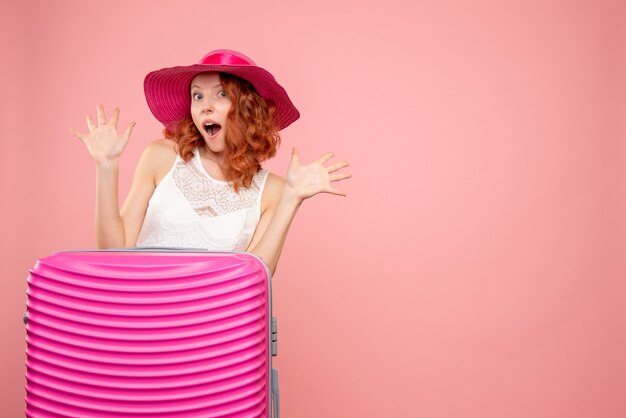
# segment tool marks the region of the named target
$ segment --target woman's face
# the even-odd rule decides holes
[[[198,75],[192,80],[190,89],[191,99],[191,112],[192,118],[197,128],[203,137],[208,148],[212,152],[216,154],[224,154],[227,125],[226,125],[228,113],[231,107],[231,101],[222,86],[219,76],[217,72],[206,72]]]

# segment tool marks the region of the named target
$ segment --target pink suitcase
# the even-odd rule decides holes
[[[26,417],[92,417],[96,418],[129,417],[207,418],[212,417],[279,417],[277,373],[272,367],[272,356],[276,354],[276,324],[272,319],[270,278],[265,265],[250,253],[221,253],[191,250],[153,250],[128,250],[63,252],[41,259],[31,270],[28,280],[26,327],[27,332]]]

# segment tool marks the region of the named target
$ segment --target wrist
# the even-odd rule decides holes
[[[296,208],[300,206],[304,199],[298,195],[297,191],[293,187],[288,184],[286,184],[283,190],[281,197],[281,201],[288,205],[296,207]]]
[[[111,159],[113,160],[108,160],[96,161],[96,169],[99,171],[104,171],[117,170],[118,168],[118,160],[116,159]]]

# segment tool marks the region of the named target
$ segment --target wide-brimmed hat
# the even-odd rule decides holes
[[[273,101],[276,106],[276,112],[275,121],[279,130],[283,129],[299,118],[300,114],[289,98],[285,90],[268,71],[258,66],[249,58],[241,53],[230,50],[221,49],[211,51],[201,58],[197,64],[160,69],[149,73],[144,80],[144,89],[147,102],[150,109],[156,118],[167,127],[172,127],[179,121],[190,113],[191,98],[190,93],[190,84],[194,77],[203,72],[211,71],[228,73],[242,78],[251,83],[262,98]]]

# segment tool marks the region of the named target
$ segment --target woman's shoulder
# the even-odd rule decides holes
[[[281,192],[284,187],[286,182],[284,178],[269,171],[268,171],[266,180],[265,189],[269,189],[273,192],[283,193]]]
[[[177,156],[176,145],[173,141],[166,139],[158,139],[149,143],[144,150],[142,158],[149,160],[155,167],[164,164],[172,165]]]
[[[177,156],[176,145],[173,141],[166,139],[158,139],[149,143],[144,150],[139,163],[150,175],[155,181],[157,185],[173,165]]]
[[[286,182],[284,178],[280,176],[268,171],[267,176],[263,190],[262,203],[262,211],[270,207],[274,207],[279,201]]]
[[[152,157],[160,158],[158,157],[166,158],[177,155],[176,148],[176,144],[174,141],[167,139],[158,139],[149,143],[145,148],[144,153],[150,154],[151,158]]]

